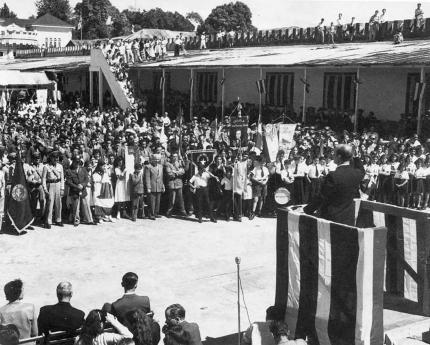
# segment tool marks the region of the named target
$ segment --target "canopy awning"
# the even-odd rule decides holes
[[[144,39],[150,39],[154,37],[155,36],[159,38],[164,37],[168,39],[173,39],[181,33],[183,34],[183,37],[195,37],[197,33],[193,32],[189,32],[183,31],[185,32],[167,30],[159,29],[142,29],[126,37],[125,40]]]
[[[24,72],[13,70],[0,70],[0,88],[50,88],[54,86],[54,82],[48,79],[48,78],[44,72]]]

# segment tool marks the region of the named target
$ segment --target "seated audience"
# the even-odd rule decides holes
[[[126,314],[126,319],[129,330],[133,333],[133,339],[136,345],[155,345],[159,343],[160,339],[160,327],[158,323],[153,320],[152,313],[149,315],[142,310],[137,309],[132,311],[131,311]]]
[[[179,342],[176,344],[202,345],[199,327],[196,323],[190,323],[185,320],[185,309],[179,304],[173,304],[165,309],[166,324],[163,328],[163,332],[165,335],[164,343],[167,345],[167,343],[171,344],[175,344],[175,340]]]

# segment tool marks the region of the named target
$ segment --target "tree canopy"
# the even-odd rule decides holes
[[[139,12],[127,10],[123,11],[127,18],[130,23],[135,26],[135,30],[143,28],[153,28],[170,30],[177,31],[194,31],[194,25],[186,18],[181,14],[177,12],[164,11],[160,8],[156,8],[148,11]]]
[[[37,0],[35,4],[37,9],[37,17],[40,17],[48,13],[58,18],[67,22],[70,22],[71,10],[69,0]]]
[[[212,32],[220,30],[228,30],[226,31],[234,30],[247,31],[255,29],[252,23],[252,14],[250,8],[244,3],[240,1],[234,2],[236,3],[230,2],[230,3],[218,6],[212,10],[212,11],[206,19],[204,25],[205,30]]]
[[[14,12],[10,10],[6,3],[5,4],[4,2],[3,7],[0,8],[0,18],[15,18],[18,16]]]

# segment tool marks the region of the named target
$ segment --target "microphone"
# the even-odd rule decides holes
[[[241,262],[241,258],[240,257],[236,257],[235,260],[235,262],[238,266]]]

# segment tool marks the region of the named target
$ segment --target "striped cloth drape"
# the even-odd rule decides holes
[[[286,305],[286,320],[293,335],[297,338],[308,338],[311,344],[327,345],[332,344],[383,344],[383,278],[386,238],[386,228],[360,229],[331,222],[289,210],[279,212],[278,217],[277,242],[277,269],[276,304]]]

